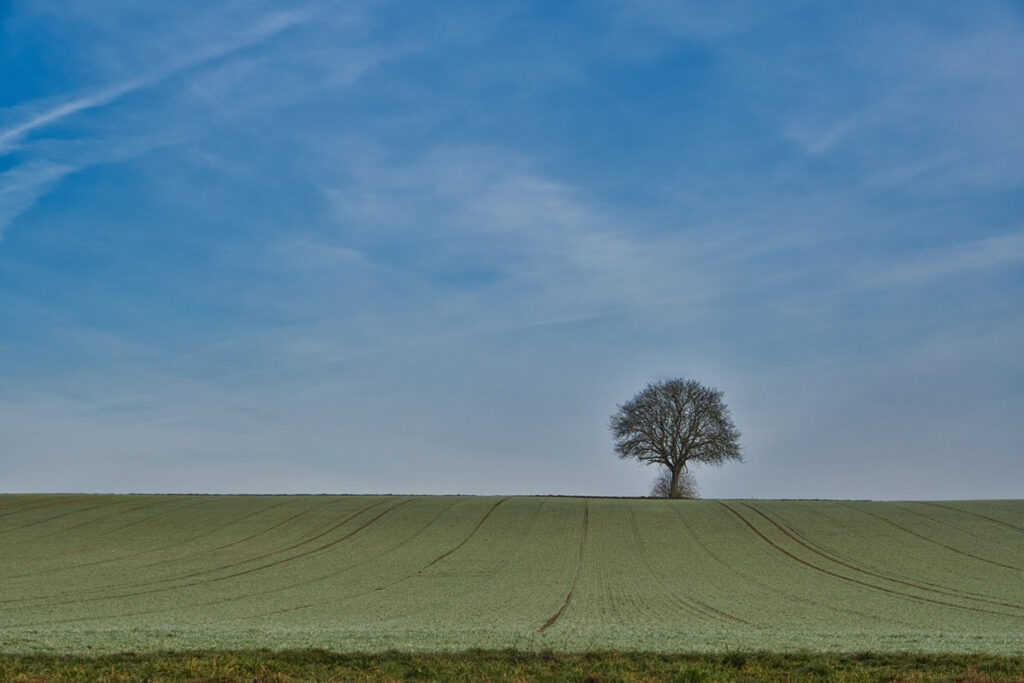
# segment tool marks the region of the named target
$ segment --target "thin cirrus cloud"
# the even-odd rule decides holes
[[[62,164],[56,164],[42,161],[24,163],[0,174],[0,238],[4,237],[4,229],[14,218],[27,209],[48,192],[65,176],[73,171],[74,167]]]
[[[26,120],[11,126],[0,132],[0,155],[9,152],[25,137],[36,130],[57,122],[64,118],[82,111],[106,105],[129,93],[137,90],[156,81],[158,77],[149,77],[136,79],[94,92],[87,95],[46,107],[35,104],[26,105],[22,108],[28,115]],[[35,109],[36,113],[28,113]]]
[[[277,12],[259,20],[246,30],[226,40],[207,45],[189,54],[174,57],[164,66],[142,75],[68,99],[50,98],[42,102],[29,102],[9,110],[3,118],[18,120],[0,131],[0,156],[11,154],[32,143],[25,139],[77,114],[111,105],[131,94],[153,87],[174,76],[260,43],[283,31],[309,20],[315,13],[308,9]],[[106,155],[93,153],[82,158],[53,162],[45,159],[46,149],[39,155],[32,155],[30,160],[7,171],[0,177],[4,182],[0,192],[3,202],[0,211],[0,236],[15,217],[29,208],[56,185],[62,177],[103,160]],[[112,158],[123,157],[123,145],[110,144],[117,150],[108,155]],[[147,146],[134,143],[134,147],[143,149]]]
[[[1024,263],[1024,232],[1018,231],[1011,233],[972,241],[926,252],[904,262],[881,270],[860,279],[857,286],[861,288],[884,287],[895,287],[927,282],[939,278],[975,272],[992,273]]]

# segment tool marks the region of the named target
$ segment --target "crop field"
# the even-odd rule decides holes
[[[0,653],[52,653],[155,652],[191,649],[322,649],[340,652],[425,652],[515,648],[520,651],[787,652],[903,652],[1024,654],[1024,501],[945,502],[715,501],[526,497],[356,496],[0,495]]]

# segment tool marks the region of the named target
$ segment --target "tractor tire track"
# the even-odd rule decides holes
[[[544,506],[544,502],[538,502],[532,509],[529,515],[529,522],[526,526],[528,530],[524,532],[516,547],[514,552],[501,555],[493,568],[480,576],[480,584],[474,589],[488,596],[488,601],[493,600],[493,596],[500,593],[500,589],[496,590],[493,585],[500,580],[500,576],[511,567],[515,567],[527,546],[527,540],[536,526],[540,513]],[[383,588],[389,588],[402,582],[398,581],[374,589],[374,591],[365,591],[345,596],[341,599],[346,600],[362,596]],[[408,577],[410,579],[427,578],[418,572]],[[293,611],[290,609],[274,611],[275,614],[284,611]]]
[[[497,507],[508,500],[508,496],[499,500],[489,509],[465,538],[458,544],[442,554],[435,558],[419,569],[417,573],[419,573],[454,553],[465,545],[471,539]]]
[[[372,508],[385,503],[384,499],[364,507],[322,533],[286,547],[231,563],[186,574],[144,582],[139,582],[110,587],[82,589],[89,593],[100,591],[134,589],[193,578],[259,561],[301,546],[318,539],[342,526]],[[41,601],[38,606],[60,606],[151,594],[216,581],[221,579],[213,579],[193,582],[165,587],[112,595],[104,595],[72,598],[56,602],[50,602],[46,599],[50,596],[12,599],[3,601],[4,604],[26,601]],[[234,576],[249,573],[246,571],[223,578],[230,578]],[[276,562],[265,566],[274,566]]]
[[[380,558],[392,552],[414,538],[450,508],[452,504],[442,510],[415,532],[403,540],[372,557],[363,557],[358,561],[341,568],[304,581],[291,583],[274,588],[261,590],[257,592],[244,593],[193,604],[189,607],[206,607],[241,601],[256,597],[262,598],[268,595],[309,585],[332,578]],[[269,613],[240,617],[245,620],[281,613],[342,601],[374,592],[382,588],[378,587],[373,589],[336,598],[330,600],[287,608]],[[416,575],[411,575],[390,583],[388,587],[416,577]],[[179,608],[161,609],[146,613],[158,613],[172,611]]]
[[[966,606],[902,592],[840,574],[812,563],[790,552],[770,539],[740,513],[724,502],[718,500],[718,503],[727,509],[740,520],[759,537],[779,552],[797,562],[813,570],[841,580],[895,596],[904,599],[935,604],[946,607],[1019,619],[1019,615],[978,607]]]
[[[40,520],[2,530],[0,530],[0,534],[5,534],[10,533],[49,522],[58,519],[90,510],[117,504],[123,503],[122,500],[116,499],[112,501],[108,501],[88,507],[82,508],[78,508]]]
[[[900,579],[884,575],[844,561],[820,551],[791,533],[774,519],[754,506],[747,503],[741,503],[747,508],[753,511],[766,520],[787,537],[819,557],[864,575],[916,589],[958,599],[985,603],[997,606],[1020,610],[1024,610],[1024,605],[1016,604],[983,597],[975,597],[950,591],[942,587],[930,587],[924,584]]]
[[[248,615],[241,618],[246,620],[262,618],[268,616],[287,613],[305,609],[343,602],[385,590],[420,577],[422,571],[433,563],[429,563],[414,573],[401,576],[390,581],[377,585],[370,589],[363,589],[324,601],[291,606],[269,612],[264,612]],[[309,580],[246,596],[251,597],[273,593],[308,585],[334,577],[374,560],[376,557],[365,559],[324,575],[319,576]],[[449,506],[442,511],[410,537],[386,550],[382,555],[386,555],[415,537],[453,506]],[[477,525],[477,529],[496,507],[509,498],[506,497],[494,505]]]
[[[93,519],[86,520],[73,525],[32,539],[33,543],[42,539],[66,533],[84,526],[112,518],[118,517],[142,509],[162,504],[167,501],[150,501],[125,510],[122,510]],[[118,503],[124,501],[114,501]]]
[[[941,525],[950,529],[958,533],[970,536],[975,539],[986,540],[978,535],[943,520],[936,518],[914,509],[895,503],[890,503],[891,506],[903,511],[926,519],[933,523]]]
[[[906,627],[912,627],[913,623],[897,618],[883,616],[813,599],[802,594],[793,593],[767,583],[754,576],[749,575],[739,570],[736,566],[725,561],[710,549],[704,542],[701,537],[689,524],[678,507],[673,507],[680,521],[689,534],[708,556],[712,558],[727,571],[740,577],[749,584],[758,586],[771,594],[794,601],[831,611],[839,611],[859,617],[881,622],[895,622]],[[761,625],[752,622],[753,628],[764,629]]]
[[[589,518],[589,504],[585,500],[582,527],[582,531],[577,560],[576,568],[570,589],[562,603],[556,612],[543,624],[537,630],[538,633],[543,632],[555,624],[570,603],[575,591],[582,568],[582,562],[587,539]]]
[[[47,507],[52,507],[64,504],[73,501],[81,501],[86,500],[89,496],[71,496],[53,500],[35,505],[27,506],[22,506],[19,501],[7,507],[16,508],[11,511],[0,513],[0,518],[18,514],[32,510]]]
[[[249,518],[294,501],[285,501],[250,513],[217,527],[204,534],[154,549],[147,549],[114,558],[63,566],[30,574],[24,574],[4,578],[18,578],[71,570],[123,561],[141,555],[145,555],[170,549],[204,537]],[[0,604],[14,604],[94,593],[100,590],[120,590],[145,587],[190,577],[180,575],[176,575],[160,579],[111,584],[100,587],[82,588],[48,593],[44,596],[37,596],[0,600]],[[199,556],[244,542],[268,532],[311,511],[306,510],[248,537],[201,552],[142,565],[141,569]]]
[[[663,591],[672,596],[677,603],[701,616],[720,619],[729,622],[739,623],[754,628],[761,628],[756,625],[741,618],[720,610],[697,598],[691,597],[683,597],[676,593],[671,584],[660,577],[651,565],[646,547],[642,539],[639,523],[636,518],[635,508],[630,508],[631,525],[634,530],[634,537],[637,541],[640,551],[641,562],[654,581],[661,586]]]
[[[290,546],[226,564],[168,578],[132,584],[115,588],[104,587],[84,590],[92,593],[111,590],[141,588],[147,586],[154,586],[172,581],[181,581],[187,579],[194,579],[203,575],[265,559],[294,549],[321,538],[372,508],[382,505],[385,501],[378,501],[367,506],[350,515],[327,530]],[[117,595],[106,595],[77,598],[55,602],[46,602],[46,597],[18,598],[2,601],[4,603],[37,600],[43,600],[39,606],[48,606],[77,604],[159,593],[211,583],[249,573],[253,570],[246,570],[218,578],[156,589],[138,591]],[[258,567],[254,570],[273,566],[289,559],[287,558]],[[335,545],[332,543],[315,549],[311,552]],[[290,559],[306,556],[307,552]],[[380,516],[373,518],[369,523],[376,521]],[[365,527],[365,525],[359,527],[356,531]]]
[[[975,555],[960,549],[945,544],[932,538],[916,532],[893,521],[879,514],[843,503],[841,503],[864,514],[872,516],[904,532],[921,539],[929,543],[942,547],[954,553],[974,559],[985,563],[1019,572],[1024,572],[1024,569],[1019,567],[1002,563]]]
[[[975,599],[985,602],[997,601],[993,603],[1024,609],[1024,605],[1017,605],[999,602],[999,597],[978,593],[931,582],[920,578],[892,572],[879,568],[861,564],[856,566],[865,572],[889,580],[899,582],[910,581],[917,587],[925,589],[935,589],[941,593],[948,591],[950,596],[967,599]],[[858,562],[860,558],[850,556],[819,544],[789,524],[782,522],[788,533],[795,535],[814,548],[821,555],[840,564]]]
[[[352,531],[328,543],[292,556],[279,559],[261,566],[247,569],[223,576],[156,589],[91,599],[58,603],[59,605],[94,601],[137,597],[202,585],[206,585],[246,575],[299,559],[328,549],[337,545],[359,533],[402,505],[409,503],[411,498],[390,507]],[[110,619],[110,616],[87,616],[74,618],[8,625],[7,628],[24,628],[40,626],[83,622],[84,621]],[[130,617],[169,612],[181,607],[171,607],[128,613],[118,613],[115,618]],[[231,599],[227,598],[217,602],[225,602]]]
[[[113,562],[118,562],[136,556],[159,551],[178,546],[187,541],[181,541],[159,548],[142,550],[129,553],[116,557],[64,566],[55,567],[50,569],[4,577],[0,580],[5,580],[30,577],[64,571]],[[192,507],[203,501],[197,499],[179,507],[164,510],[148,516],[144,519],[124,525],[108,531],[101,535],[100,538],[105,538],[122,531],[141,522],[147,522],[157,517],[172,513],[188,507]],[[174,501],[174,503],[182,502],[180,498]],[[161,501],[153,505],[165,502]],[[1,603],[10,601],[0,601]]]
[[[27,542],[35,543],[47,538],[59,535],[90,524],[119,517],[144,509],[166,504],[168,500],[149,500],[149,501],[128,509],[122,510],[93,519],[83,521],[68,527],[34,538]],[[85,542],[73,547],[73,550],[83,546],[90,546],[95,545],[96,540],[104,538],[118,531],[125,527],[118,527],[117,529],[111,530],[101,533]],[[43,556],[44,559],[51,555],[48,554]],[[39,555],[35,557],[30,559],[39,559]],[[61,567],[61,569],[70,568],[70,567]],[[180,500],[172,502],[180,502]]]
[[[1024,527],[1020,526],[995,518],[972,511],[960,509],[953,506],[939,503],[922,501],[923,504],[946,509],[973,516],[979,518],[1019,531],[1024,532]]]
[[[242,539],[211,548],[191,553],[179,557],[156,561],[141,566],[143,569],[202,556],[230,547],[234,546],[266,533],[294,519],[306,514],[311,510],[305,510],[281,522]],[[204,538],[223,530],[228,527],[269,511],[293,503],[289,499],[284,501],[253,511],[224,524],[217,526],[203,534],[192,537],[184,542],[191,543],[198,539]],[[150,552],[159,552],[181,544],[173,546],[167,546]]]

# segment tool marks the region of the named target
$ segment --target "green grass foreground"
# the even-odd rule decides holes
[[[984,655],[901,655],[855,654],[839,655],[754,653],[696,654],[608,653],[571,654],[476,651],[442,654],[381,653],[377,654],[341,654],[317,651],[212,651],[88,656],[50,655],[0,656],[0,681],[88,680],[93,681],[187,681],[206,680],[229,681],[361,681],[438,680],[493,681],[550,680],[581,681],[959,681],[1024,681],[1024,657],[1004,657]]]

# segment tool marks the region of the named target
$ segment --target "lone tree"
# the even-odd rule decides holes
[[[615,450],[621,459],[635,459],[645,464],[656,464],[667,468],[662,474],[669,477],[667,496],[673,498],[687,497],[684,484],[693,483],[686,468],[692,463],[719,465],[728,460],[743,461],[739,441],[740,433],[733,423],[720,391],[693,380],[672,379],[667,381],[651,383],[619,408],[611,418],[610,425],[615,441]]]

